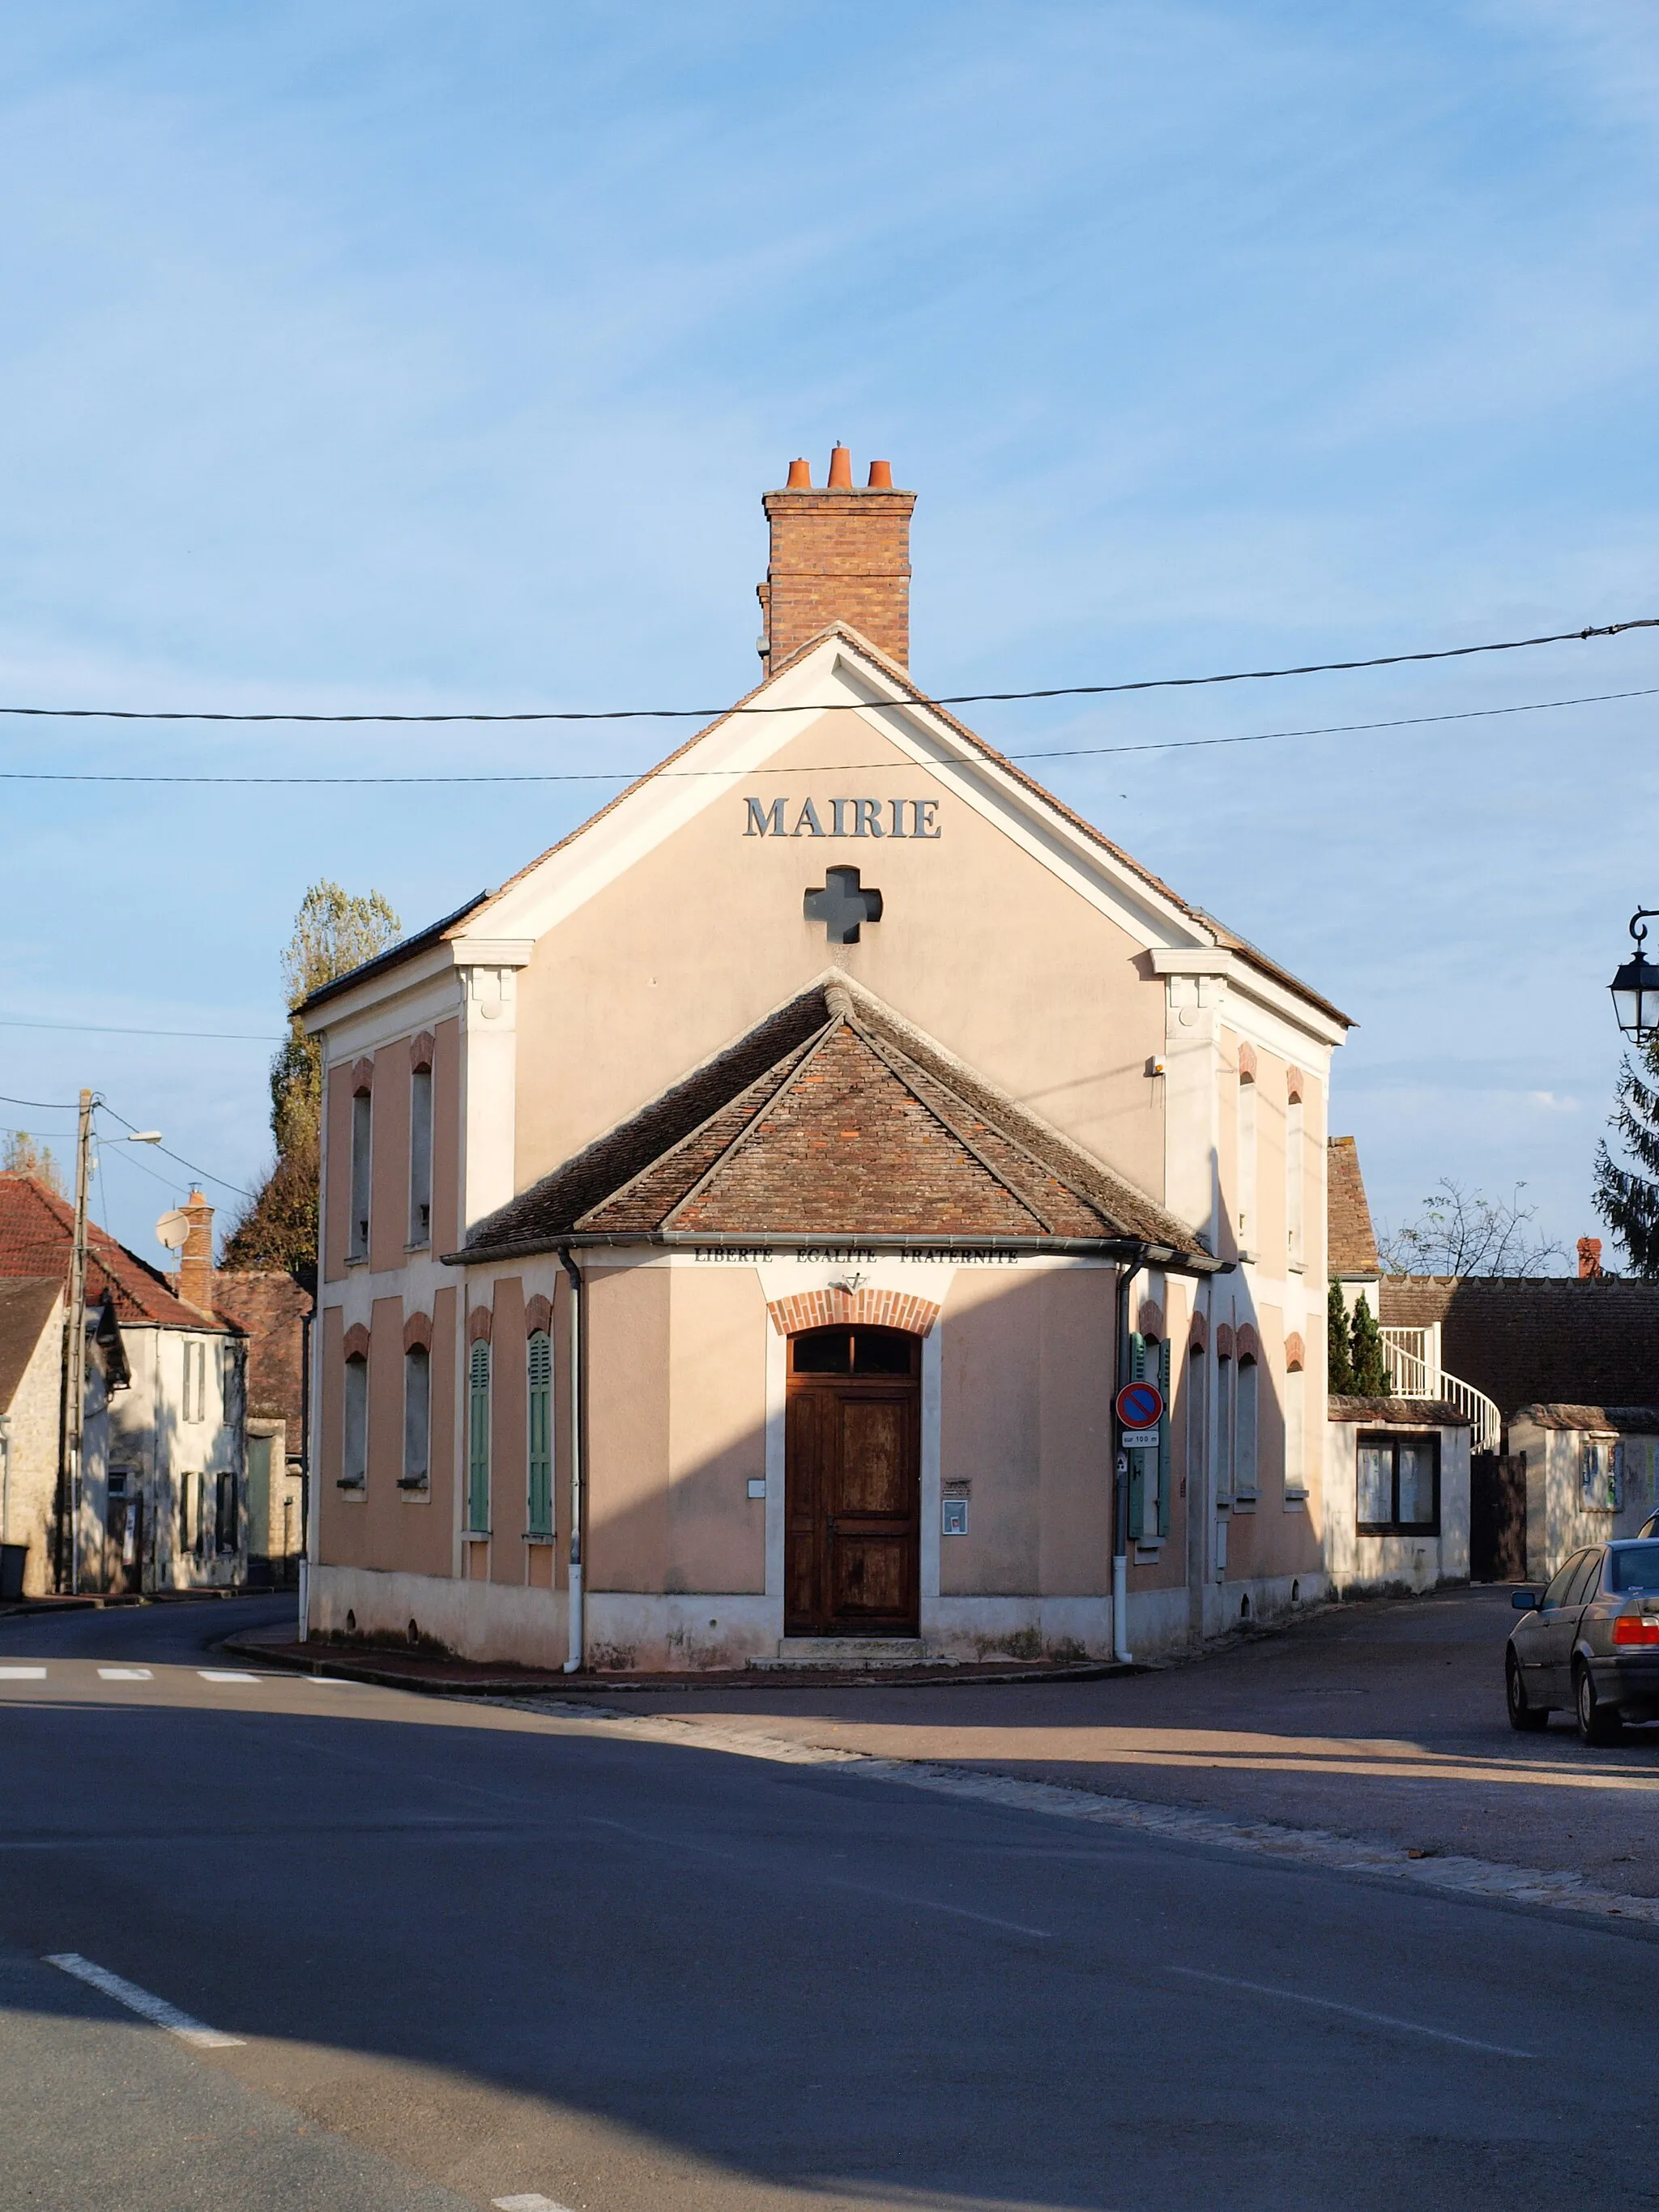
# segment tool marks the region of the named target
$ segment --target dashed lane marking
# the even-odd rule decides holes
[[[216,1669],[198,1669],[198,1674],[204,1680],[221,1683],[252,1683],[259,1681],[260,1677],[255,1674],[243,1671]]]
[[[43,1680],[46,1678],[47,1669],[45,1666],[0,1665],[0,1680]]]
[[[48,1954],[46,1962],[95,1989],[161,2027],[198,2048],[240,2047],[244,2039],[206,2027],[165,2000],[76,1954]]]
[[[149,1680],[152,1679],[152,1670],[143,1668],[100,1667],[97,1669],[100,1680]]]
[[[568,2208],[541,2194],[532,2192],[503,2197],[490,2200],[495,2212],[568,2212]]]
[[[1538,2054],[1472,2038],[1421,2023],[1281,1988],[1188,1967],[1173,1966],[1170,1971],[1188,1978],[1324,2010],[1398,2031],[1430,2038],[1472,2050],[1516,2059],[1536,2061]]]

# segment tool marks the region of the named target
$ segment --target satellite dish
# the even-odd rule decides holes
[[[159,1242],[170,1250],[179,1250],[184,1246],[191,1224],[183,1210],[174,1209],[163,1214],[155,1224],[155,1234]]]

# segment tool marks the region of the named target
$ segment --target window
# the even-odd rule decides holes
[[[1258,1362],[1246,1356],[1238,1361],[1236,1385],[1237,1401],[1235,1424],[1235,1492],[1240,1501],[1254,1500],[1257,1492],[1259,1414]]]
[[[408,1490],[425,1490],[428,1483],[430,1415],[430,1358],[427,1348],[416,1345],[404,1353],[404,1466],[399,1487]]]
[[[1358,1449],[1358,1524],[1361,1534],[1438,1534],[1439,1438],[1431,1435],[1383,1436],[1361,1434]]]
[[[363,1259],[368,1253],[371,1195],[371,1099],[367,1091],[358,1091],[352,1098],[350,1172],[350,1208],[347,1253],[348,1259]]]
[[[1218,1358],[1215,1417],[1216,1446],[1216,1489],[1218,1500],[1231,1498],[1233,1487],[1233,1361],[1224,1353]]]
[[[1285,1207],[1287,1258],[1291,1269],[1301,1269],[1304,1264],[1304,1126],[1303,1101],[1298,1097],[1291,1099],[1287,1107],[1285,1164]]]
[[[528,1532],[533,1535],[551,1536],[554,1532],[553,1511],[552,1421],[552,1350],[548,1333],[538,1330],[529,1336],[527,1346],[527,1393]]]
[[[206,1364],[207,1346],[204,1340],[186,1339],[183,1346],[183,1382],[181,1419],[187,1423],[201,1422],[206,1416]]]
[[[1618,1510],[1623,1504],[1624,1453],[1622,1448],[1612,1439],[1587,1440],[1581,1448],[1581,1475],[1582,1503],[1588,1510]]]
[[[1566,1602],[1571,1606],[1591,1602],[1598,1594],[1603,1553],[1597,1547],[1589,1553],[1577,1578],[1570,1589]]]
[[[1581,1551],[1571,1555],[1551,1580],[1543,1595],[1541,1604],[1543,1608],[1559,1607],[1565,1603],[1567,1589],[1584,1565],[1588,1554]]]
[[[432,1184],[432,1077],[430,1068],[418,1068],[411,1075],[410,1105],[410,1194],[408,1241],[411,1248],[429,1244]]]
[[[1289,1497],[1306,1494],[1304,1376],[1300,1370],[1291,1370],[1285,1374],[1285,1448],[1284,1480],[1285,1492]]]
[[[1206,1488],[1206,1452],[1207,1445],[1207,1359],[1206,1348],[1194,1345],[1189,1353],[1187,1364],[1186,1420],[1186,1457],[1188,1494],[1192,1502],[1188,1510],[1196,1511]]]
[[[1129,1449],[1129,1529],[1137,1540],[1143,1542],[1168,1534],[1170,1527],[1170,1346],[1155,1335],[1137,1332],[1131,1334],[1129,1373],[1131,1380],[1156,1382],[1164,1401],[1164,1411],[1158,1424],[1154,1443]]]
[[[222,1556],[235,1554],[238,1550],[238,1506],[236,1478],[234,1471],[225,1469],[217,1474],[215,1520],[215,1550]]]
[[[368,1362],[362,1356],[347,1358],[344,1371],[343,1443],[343,1466],[339,1486],[349,1489],[363,1489],[366,1486],[368,1462]]]
[[[1610,1587],[1616,1591],[1641,1590],[1650,1592],[1659,1591],[1659,1541],[1620,1545],[1610,1555]]]
[[[484,1535],[489,1529],[490,1435],[490,1346],[482,1340],[473,1344],[469,1358],[469,1399],[467,1528],[470,1532]]]
[[[191,1500],[198,1479],[194,1474],[185,1472],[178,1477],[178,1547],[180,1555],[187,1553],[191,1547]]]
[[[1237,1240],[1241,1256],[1252,1256],[1259,1249],[1257,1212],[1257,1091],[1253,1076],[1241,1070],[1237,1094]]]

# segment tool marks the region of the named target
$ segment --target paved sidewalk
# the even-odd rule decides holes
[[[1618,1747],[1590,1751],[1562,1715],[1540,1737],[1514,1735],[1504,1717],[1501,1653],[1512,1619],[1507,1587],[1334,1607],[1165,1669],[1110,1680],[990,1686],[746,1688],[737,1693],[659,1692],[627,1698],[627,1712],[672,1714],[690,1724],[1099,1791],[1136,1800],[1382,1840],[1403,1849],[1574,1872],[1620,1893],[1659,1897],[1659,1727],[1633,1729]]]

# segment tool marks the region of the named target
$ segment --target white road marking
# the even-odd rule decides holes
[[[0,1679],[9,1680],[45,1680],[48,1670],[43,1666],[0,1665]]]
[[[147,1680],[152,1679],[152,1670],[142,1668],[100,1667],[98,1670],[100,1679],[106,1680]]]
[[[836,1888],[906,1907],[931,1911],[1041,1940],[1053,1940],[1052,1932],[927,1898],[914,1896],[838,1877],[818,1875],[812,1877],[817,1886]],[[634,1828],[611,1819],[583,1815],[588,1824],[604,1826],[661,1847],[687,1850],[752,1869],[754,1859],[682,1838],[666,1838]]]
[[[245,2039],[208,2027],[162,1999],[76,1954],[49,1954],[45,1961],[91,1986],[194,2046],[207,2048],[240,2046]]]
[[[355,1689],[362,1689],[377,1686],[349,1678],[339,1678],[314,1674],[307,1678],[314,1685],[335,1687],[349,1687]]]
[[[568,2209],[543,2195],[532,2192],[503,2197],[490,2201],[495,2212],[568,2212]]]
[[[1400,2031],[1427,2037],[1476,2051],[1521,2059],[1536,2060],[1538,2054],[1458,2034],[1417,2022],[1277,1987],[1182,1966],[1174,1966],[1170,1971],[1188,1978],[1326,2010]]]
[[[198,1669],[200,1678],[205,1680],[222,1683],[234,1682],[257,1682],[260,1678],[255,1674],[243,1671],[213,1669]]]

